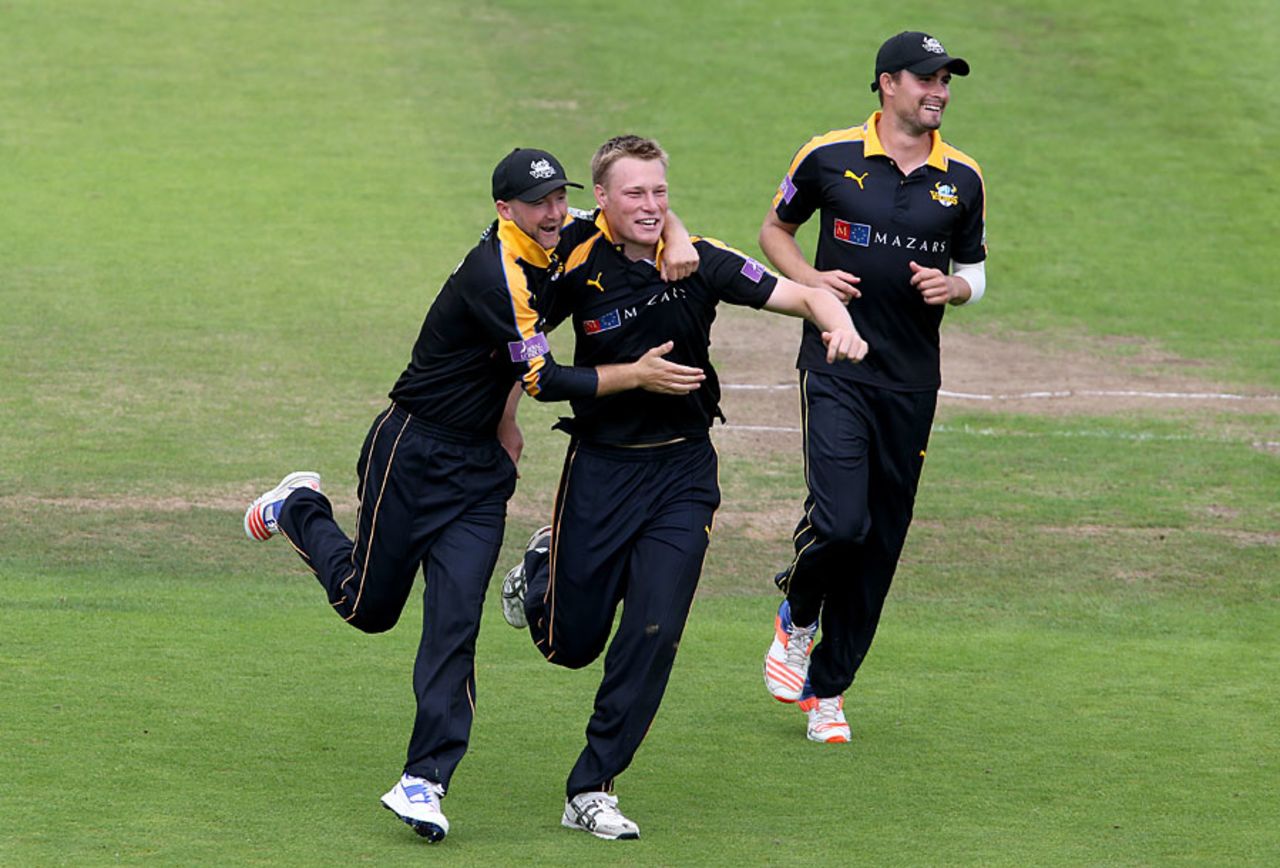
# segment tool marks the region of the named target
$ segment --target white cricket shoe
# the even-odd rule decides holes
[[[502,584],[501,599],[503,615],[508,624],[515,628],[522,629],[528,626],[527,616],[524,610],[524,601],[527,581],[523,560],[506,573]]]
[[[580,793],[567,800],[562,818],[562,826],[589,832],[599,838],[607,840],[629,840],[640,838],[637,824],[625,817],[617,807],[617,798],[611,794],[599,791]]]
[[[518,564],[508,571],[503,580],[501,597],[504,619],[513,627],[522,629],[528,626],[524,605],[527,587],[527,576],[525,570],[525,559],[523,555]],[[551,526],[545,526],[534,533],[527,543],[525,552],[549,552],[551,537]]]
[[[278,531],[278,522],[280,509],[287,498],[294,490],[306,487],[320,492],[320,474],[310,471],[300,471],[291,473],[284,477],[278,485],[254,500],[246,510],[244,518],[244,529],[249,538],[260,541],[268,539]]]
[[[432,843],[442,841],[449,829],[449,823],[441,809],[440,800],[444,792],[442,785],[423,778],[404,774],[394,787],[380,798],[382,805],[395,814],[418,834]]]
[[[780,702],[793,703],[800,699],[807,677],[811,652],[818,627],[817,621],[807,626],[797,626],[792,623],[789,603],[785,598],[779,607],[775,620],[775,635],[764,660],[764,680],[769,693]]]
[[[811,695],[799,701],[798,707],[808,713],[807,736],[809,740],[821,743],[848,743],[851,739],[851,730],[843,713],[843,697],[821,698]]]

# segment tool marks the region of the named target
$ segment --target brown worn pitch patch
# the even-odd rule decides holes
[[[943,392],[994,396],[990,401],[940,395],[938,417],[943,422],[950,415],[983,411],[1054,416],[1140,416],[1193,420],[1205,413],[1232,414],[1232,420],[1217,426],[1262,450],[1280,451],[1280,435],[1249,422],[1259,414],[1280,413],[1280,397],[1217,381],[1200,373],[1207,366],[1169,354],[1147,343],[1081,339],[1069,345],[1057,345],[1032,337],[988,337],[943,329]],[[776,456],[794,463],[797,476],[801,473],[799,399],[794,361],[802,327],[794,319],[723,307],[713,334],[712,353],[724,390],[722,405],[729,423],[713,431],[720,454],[731,457]],[[801,503],[735,503],[727,499],[716,520],[721,529],[776,548],[791,537]],[[1243,545],[1277,545],[1277,536],[1226,531],[1222,534]],[[1233,517],[1230,510],[1211,511],[1213,517]],[[1199,397],[1212,395],[1246,395],[1245,399]],[[1089,534],[1091,528],[1074,528],[1070,533]],[[1028,393],[1052,393],[1055,397],[1030,397]],[[1117,531],[1098,527],[1097,533]]]
[[[1202,363],[1174,356],[1147,343],[1112,340],[1078,340],[1069,344],[1018,336],[994,337],[968,334],[943,327],[943,389],[949,392],[1007,397],[986,401],[941,396],[938,417],[978,411],[1063,416],[1147,415],[1158,418],[1195,418],[1200,413],[1232,414],[1221,426],[1228,434],[1267,452],[1280,453],[1280,432],[1258,430],[1249,420],[1262,413],[1280,413],[1280,397],[1213,380]],[[800,467],[799,401],[794,364],[801,328],[795,319],[722,305],[713,334],[712,355],[724,387],[722,405],[730,424],[713,429],[717,449],[726,457],[777,456]],[[158,498],[145,494],[115,493],[70,497],[0,496],[0,512],[18,516],[31,507],[72,511],[182,511],[202,508],[240,513],[262,490],[262,480],[186,496]],[[798,517],[799,502],[743,504],[727,499],[716,519],[720,531],[784,549]],[[509,506],[509,525],[522,531],[543,524],[550,511],[551,491],[536,491],[522,484]],[[349,526],[355,512],[354,493],[348,487],[329,492],[340,521]],[[1231,533],[1243,543],[1275,545],[1275,536]],[[1170,394],[1193,395],[1236,394],[1244,399],[1174,397]],[[1234,517],[1232,509],[1209,510],[1211,518]],[[1048,398],[1012,397],[1036,392],[1061,393]],[[1148,397],[1124,392],[1169,393],[1164,397]],[[377,398],[370,405],[384,406],[386,400]]]
[[[1052,526],[1043,526],[1038,529],[1043,533],[1082,538],[1127,538],[1163,541],[1188,531],[1179,528],[1143,527],[1139,528],[1098,525],[1075,525],[1066,527]],[[1259,546],[1274,547],[1280,545],[1280,532],[1259,532],[1208,528],[1210,529],[1197,529],[1197,532],[1210,532],[1225,539],[1229,539],[1235,544],[1248,547]]]
[[[940,395],[939,418],[953,412],[987,411],[1058,416],[1144,414],[1171,417],[1206,411],[1249,414],[1280,412],[1280,395],[1245,389],[1198,374],[1207,365],[1165,352],[1148,342],[1077,338],[1070,346],[1058,346],[1030,336],[993,337],[969,334],[944,328],[942,339],[943,393],[990,396],[990,400]],[[722,311],[713,332],[712,355],[722,382],[727,386],[722,404],[731,426],[794,428],[798,426],[798,398],[794,365],[801,327],[794,319],[729,308]],[[733,440],[749,448],[778,439],[753,436],[743,430]]]

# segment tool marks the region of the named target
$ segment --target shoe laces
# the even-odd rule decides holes
[[[842,705],[842,698],[838,696],[829,698],[818,698],[817,707],[810,713],[813,717],[812,722],[816,727],[825,724],[837,724],[843,722]]]
[[[443,786],[423,778],[405,775],[401,784],[409,801],[413,803],[434,803],[438,808],[440,799],[444,792]]]
[[[806,666],[806,662],[809,656],[809,650],[818,625],[816,623],[807,627],[793,626],[789,634],[784,653],[786,663],[790,668],[803,670]]]
[[[616,796],[605,793],[594,794],[588,799],[577,801],[575,808],[584,822],[594,827],[602,824],[625,823],[630,822],[618,809]]]

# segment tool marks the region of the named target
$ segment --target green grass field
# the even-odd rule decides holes
[[[808,136],[861,121],[875,106],[866,84],[879,41],[900,29],[926,28],[974,67],[954,84],[946,137],[982,162],[989,194],[989,299],[948,317],[948,330],[1090,351],[1122,371],[1134,346],[1156,348],[1174,371],[1256,396],[1280,393],[1280,307],[1276,303],[1280,117],[1280,6],[1259,1],[902,3],[881,10],[818,2],[651,2],[632,9],[566,2],[211,2],[9,0],[0,4],[0,714],[0,864],[386,864],[399,857],[455,864],[1276,865],[1280,856],[1280,411],[1275,400],[1243,413],[1223,404],[1050,415],[944,405],[935,433],[911,535],[874,651],[847,700],[855,743],[835,749],[806,743],[799,713],[767,699],[758,672],[777,598],[767,578],[787,557],[787,517],[801,498],[799,454],[786,444],[751,449],[732,430],[719,435],[725,508],[663,710],[618,791],[644,838],[614,845],[559,828],[563,780],[578,750],[599,672],[551,668],[501,619],[494,586],[479,642],[479,717],[445,807],[454,826],[446,843],[430,849],[376,804],[400,769],[412,714],[409,672],[420,619],[414,603],[392,633],[369,638],[341,625],[287,546],[250,544],[239,525],[245,503],[290,468],[319,469],[348,523],[359,440],[405,361],[431,296],[491,217],[489,171],[516,144],[552,149],[578,178],[599,141],[622,130],[656,135],[672,154],[673,204],[690,227],[749,249],[782,170]],[[546,512],[565,442],[548,428],[560,410],[527,402],[522,486],[513,501],[504,565]]]

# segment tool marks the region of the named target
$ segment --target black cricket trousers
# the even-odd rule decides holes
[[[507,502],[515,488],[516,468],[498,441],[431,425],[394,405],[374,419],[357,464],[359,508],[355,538],[350,540],[335,522],[328,498],[307,488],[292,492],[279,519],[280,528],[317,577],[338,616],[367,634],[387,631],[397,623],[421,566],[424,577],[422,633],[412,677],[417,709],[404,771],[447,786],[467,747],[475,706],[474,652],[484,598],[503,540]]]
[[[567,780],[566,796],[596,790],[612,791],[615,777],[630,765],[655,716],[665,690],[696,589],[719,500],[717,455],[708,437],[645,448],[612,447],[576,442],[570,444],[557,494],[550,552],[526,554],[526,612],[534,645],[551,663],[577,669],[592,663],[606,647],[619,602],[623,613],[605,657],[604,672],[586,731],[587,742]]]
[[[789,601],[793,623],[810,624],[821,618],[820,638],[811,655],[809,682],[817,697],[839,696],[850,686],[871,645],[913,515],[914,502],[936,405],[936,391],[894,391],[811,371],[800,372],[805,477],[809,492],[794,537],[795,556],[790,566],[775,578]]]

